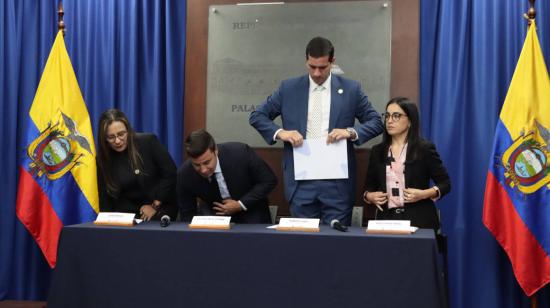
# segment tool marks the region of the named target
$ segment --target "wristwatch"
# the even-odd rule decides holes
[[[350,140],[355,140],[357,137],[357,135],[354,129],[350,127],[349,127],[345,129],[347,130],[346,131],[350,134]]]

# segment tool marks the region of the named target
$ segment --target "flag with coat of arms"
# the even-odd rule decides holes
[[[498,120],[486,183],[483,213],[483,222],[505,251],[509,258],[517,281],[527,295],[531,296],[550,281],[550,94],[550,80],[536,31],[535,21],[532,20]]]
[[[25,148],[20,160],[18,193],[16,205],[16,215],[37,242],[49,265],[55,268],[59,235],[63,226],[94,220],[99,209],[95,157],[96,153],[90,120],[64,41],[62,31],[59,31],[56,37],[47,61],[28,115],[24,144]]]

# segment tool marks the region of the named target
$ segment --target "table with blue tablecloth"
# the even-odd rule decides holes
[[[368,235],[363,228],[350,228],[346,234],[321,225],[320,232],[284,232],[266,228],[266,225],[233,225],[230,230],[204,230],[190,229],[187,223],[174,223],[162,229],[157,222],[148,222],[131,227],[97,226],[91,223],[63,227],[59,244],[57,266],[54,271],[48,301],[48,307],[275,307],[445,307],[445,294],[434,231],[422,229],[411,235]]]

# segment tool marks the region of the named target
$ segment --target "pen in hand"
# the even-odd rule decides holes
[[[367,204],[371,203],[375,205],[382,213],[383,211],[383,210],[381,206],[374,202],[369,202],[368,198],[367,197],[368,192],[366,191],[363,195],[363,199]]]

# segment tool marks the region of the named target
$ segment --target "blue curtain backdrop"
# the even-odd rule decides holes
[[[99,116],[104,110],[114,107],[121,109],[127,114],[136,130],[154,132],[167,147],[177,164],[181,163],[183,132],[183,115],[186,1],[174,0],[63,0],[67,31],[65,42],[85,101],[88,108],[95,133]],[[15,216],[18,158],[26,145],[20,143],[27,115],[57,31],[57,0],[24,1],[20,0],[5,0],[0,3],[0,69],[1,117],[0,134],[2,148],[0,160],[1,175],[0,180],[0,266],[0,300],[9,299],[46,300],[51,272],[35,242]]]
[[[482,224],[482,212],[485,183],[497,120],[525,38],[527,27],[522,15],[528,8],[528,0],[421,0],[420,35],[421,39],[420,80],[421,114],[424,135],[435,142],[451,176],[453,191],[438,204],[442,214],[443,230],[448,236],[449,246],[448,257],[450,268],[449,278],[451,307],[529,307],[529,300],[524,294],[515,280],[509,260],[496,241]],[[538,33],[547,66],[550,62],[550,2],[538,0],[536,4]],[[550,307],[550,291],[548,286],[539,292],[539,307]]]

